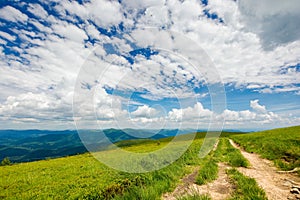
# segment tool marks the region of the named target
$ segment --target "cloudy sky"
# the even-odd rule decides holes
[[[187,0],[121,0],[117,1],[95,0],[70,1],[66,0],[39,0],[21,1],[5,0],[0,3],[0,129],[75,129],[75,121],[79,128],[167,128],[207,128],[210,123],[224,123],[224,128],[229,129],[254,130],[296,125],[300,125],[300,5],[298,0],[251,0]]]

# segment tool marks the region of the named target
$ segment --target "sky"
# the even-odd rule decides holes
[[[258,130],[296,125],[300,125],[300,5],[298,0],[283,1],[279,0],[239,0],[191,0],[187,1],[175,0],[121,0],[117,1],[97,0],[81,0],[77,1],[59,0],[37,0],[19,1],[5,0],[0,3],[0,129],[46,129],[50,130],[65,129],[122,128],[152,129],[173,128],[218,128],[244,130]]]

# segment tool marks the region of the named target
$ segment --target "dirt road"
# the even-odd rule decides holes
[[[290,193],[291,187],[296,185],[300,186],[300,177],[291,174],[287,174],[277,173],[278,170],[271,161],[262,158],[256,154],[246,152],[231,140],[229,140],[232,146],[240,150],[242,154],[250,163],[251,167],[247,168],[239,167],[238,170],[245,175],[249,177],[254,178],[260,187],[265,190],[268,200],[295,200],[297,199],[296,195]],[[167,200],[175,200],[179,197],[187,195],[198,194],[207,194],[214,200],[223,200],[229,198],[232,191],[234,187],[230,182],[225,170],[231,167],[223,163],[218,163],[219,169],[218,174],[218,178],[214,181],[200,186],[194,183],[198,173],[199,168],[195,168],[192,173],[183,178],[180,183],[172,193],[167,193],[162,196],[162,199]]]
[[[290,192],[292,185],[296,183],[300,183],[299,177],[294,176],[290,174],[283,174],[277,173],[278,168],[277,170],[271,161],[261,158],[256,154],[249,153],[240,148],[240,147],[231,140],[230,141],[231,145],[240,150],[243,156],[250,162],[251,166],[250,168],[243,168],[241,167],[237,169],[245,175],[255,179],[261,188],[263,188],[265,191],[269,200],[279,200],[296,199]]]

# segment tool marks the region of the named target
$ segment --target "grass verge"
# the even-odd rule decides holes
[[[220,138],[219,145],[215,153],[216,158],[218,161],[225,162],[234,167],[247,167],[250,165],[247,159],[244,158],[240,151],[232,146],[227,138]]]
[[[192,194],[192,195],[183,196],[183,197],[176,199],[179,200],[211,200],[211,197],[207,195]]]
[[[236,188],[230,200],[267,200],[266,194],[265,194],[264,190],[259,187],[255,180],[255,179],[247,177],[242,174],[235,169],[231,169],[227,170],[227,174],[228,174],[230,179],[232,182],[236,187]]]
[[[280,168],[284,170],[291,170],[297,167],[300,167],[300,126],[293,127],[283,128],[253,133],[234,135],[230,136],[233,140],[243,147],[247,152],[254,152],[260,154],[264,158],[274,161],[275,165]]]
[[[212,158],[209,158],[201,168],[196,178],[196,184],[201,185],[205,184],[214,180],[217,179],[218,171],[218,166],[216,160]]]
[[[248,160],[244,158],[240,151],[232,146],[227,138],[219,138],[219,142],[217,150],[215,152],[211,152],[205,160],[203,165],[199,171],[199,173],[196,179],[196,184],[201,185],[205,184],[214,180],[217,179],[218,171],[218,167],[217,163],[220,162],[225,162],[234,167],[246,167],[250,166]]]
[[[10,166],[0,166],[0,199],[129,199],[160,199],[162,194],[173,190],[180,179],[189,172],[187,165],[200,165],[203,161],[197,156],[203,141],[201,138],[193,141],[193,143],[185,153],[176,161],[163,169],[143,174],[138,174],[126,173],[114,170],[97,161],[89,154],[85,154],[56,159],[26,163],[22,163]],[[168,142],[165,138],[157,141],[148,141],[145,143],[130,145],[123,148],[132,151],[152,151],[165,145]]]

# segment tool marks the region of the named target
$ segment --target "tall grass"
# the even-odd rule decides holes
[[[235,169],[231,169],[227,170],[227,174],[228,174],[232,182],[236,187],[230,200],[267,200],[267,198],[265,192],[257,185],[256,181],[252,178],[247,177],[242,174]]]
[[[221,138],[219,142],[219,145],[215,153],[216,159],[217,159],[222,162],[225,162],[234,167],[248,167],[249,165],[249,164],[248,160],[244,158],[240,151],[232,146],[227,138]]]
[[[201,168],[199,171],[198,175],[196,179],[196,184],[201,185],[206,184],[204,183],[210,182],[216,179],[218,174],[218,166],[215,159],[209,158]]]
[[[211,200],[211,197],[207,195],[191,194],[192,195],[187,195],[177,199],[178,200]]]
[[[201,167],[199,171],[199,173],[196,179],[196,183],[200,185],[202,185],[217,179],[218,171],[218,167],[217,163],[220,162],[225,162],[234,167],[247,167],[249,166],[249,162],[243,156],[240,151],[232,146],[227,138],[221,138],[220,137],[218,146],[216,151],[211,153],[204,159],[204,163]]]

